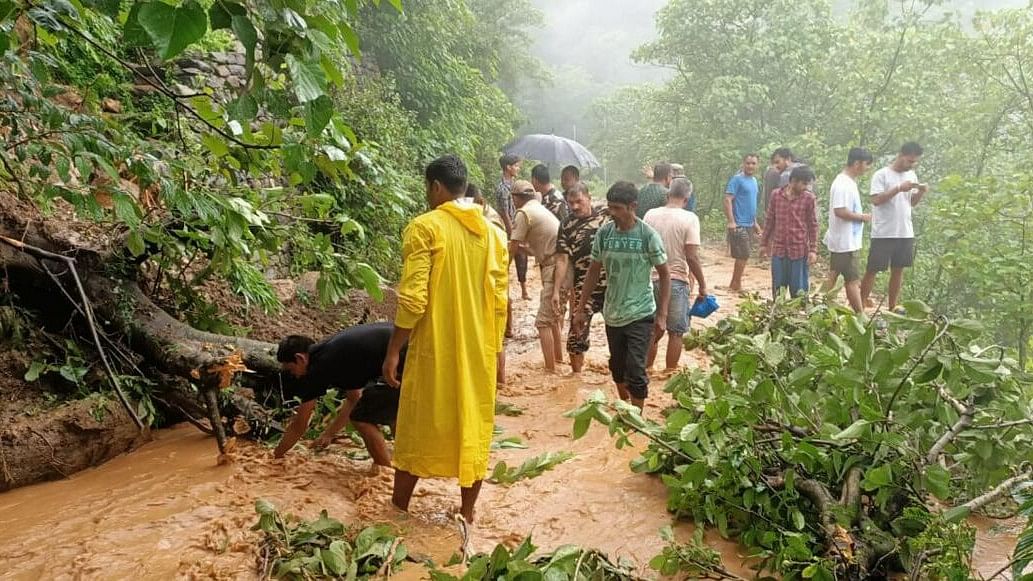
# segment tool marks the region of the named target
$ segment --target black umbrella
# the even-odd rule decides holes
[[[537,134],[521,136],[503,148],[505,153],[517,155],[523,158],[540,161],[552,166],[559,166],[574,165],[580,167],[596,168],[602,166],[595,156],[582,145],[576,141],[555,135]]]

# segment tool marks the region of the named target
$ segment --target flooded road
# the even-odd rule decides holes
[[[254,501],[267,498],[282,511],[313,519],[322,508],[346,524],[393,523],[414,552],[425,554],[442,563],[460,547],[460,537],[450,518],[458,502],[458,489],[447,481],[420,481],[408,516],[390,508],[390,475],[370,473],[370,462],[352,460],[336,445],[317,455],[299,446],[284,460],[273,460],[268,449],[248,441],[237,444],[231,464],[218,465],[215,442],[187,425],[158,432],[156,440],[129,454],[65,480],[27,487],[0,495],[0,578],[22,580],[53,579],[255,579],[257,571]],[[637,449],[616,450],[605,430],[595,425],[581,441],[570,441],[571,421],[562,415],[598,388],[610,392],[603,329],[597,318],[586,370],[580,377],[542,375],[531,323],[536,301],[515,301],[522,335],[512,344],[508,384],[500,388],[499,399],[523,409],[522,416],[496,418],[504,437],[518,436],[529,449],[494,451],[492,463],[502,459],[511,465],[547,451],[573,451],[576,457],[539,477],[506,487],[485,484],[472,533],[472,548],[486,551],[498,542],[512,542],[532,533],[535,544],[546,550],[571,542],[632,560],[648,575],[647,562],[664,546],[657,531],[670,523],[664,487],[657,478],[630,473],[627,463],[637,455]],[[981,520],[976,567],[985,574],[1007,563],[1015,539],[993,529],[993,521]],[[733,571],[749,578],[739,547],[711,532],[706,538]],[[663,378],[655,378],[646,413],[656,419],[669,401],[662,392]],[[719,284],[728,276],[722,259],[706,268]],[[767,272],[750,267],[746,284],[766,285]],[[721,296],[725,314],[734,310],[734,299]],[[691,535],[691,524],[678,524],[679,537]],[[697,354],[685,354],[683,365],[698,365]],[[409,566],[405,578],[420,578],[418,567]]]

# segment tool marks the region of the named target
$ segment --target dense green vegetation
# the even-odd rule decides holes
[[[1030,404],[1033,385],[997,347],[981,344],[979,324],[936,316],[922,303],[907,303],[907,316],[891,316],[885,329],[860,320],[841,307],[780,302],[770,306],[747,303],[738,314],[689,337],[690,346],[702,346],[711,357],[713,367],[677,375],[666,387],[676,400],[661,425],[643,419],[632,405],[608,402],[600,393],[573,412],[575,438],[583,435],[592,419],[607,425],[622,446],[632,431],[646,435],[653,443],[632,466],[635,471],[660,474],[668,489],[668,507],[676,516],[713,526],[744,544],[763,572],[775,572],[787,579],[863,579],[901,569],[920,579],[968,579],[975,531],[962,520],[970,513],[1010,499],[1011,490],[1031,478],[1033,431]],[[667,570],[706,571],[712,564],[699,540],[694,547],[670,549],[660,561]],[[929,498],[938,498],[945,508],[930,508]]]

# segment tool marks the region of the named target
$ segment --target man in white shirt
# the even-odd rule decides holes
[[[830,190],[830,210],[828,220],[828,228],[824,241],[831,254],[829,277],[822,290],[827,293],[835,284],[839,276],[843,276],[847,297],[850,305],[857,314],[863,312],[863,303],[861,298],[859,256],[863,243],[864,222],[871,222],[871,215],[862,212],[862,208],[857,179],[869,170],[873,162],[873,157],[868,150],[861,148],[852,148],[848,154],[847,165],[832,183]]]
[[[872,241],[869,253],[866,272],[861,284],[861,296],[866,305],[871,306],[869,298],[877,273],[889,268],[891,272],[888,293],[888,307],[892,312],[897,306],[903,279],[903,270],[912,266],[914,255],[914,232],[912,220],[912,208],[920,203],[927,191],[927,186],[918,182],[917,176],[913,170],[924,152],[919,143],[909,142],[904,144],[891,165],[876,171],[871,182],[871,200],[873,204],[872,221]]]
[[[689,320],[691,285],[694,277],[699,284],[697,299],[706,297],[707,289],[698,253],[700,242],[700,223],[696,214],[683,208],[692,193],[691,183],[685,178],[674,179],[668,193],[666,205],[646,212],[644,222],[653,228],[660,236],[667,253],[671,280],[671,289],[665,326],[668,337],[666,356],[666,370],[677,369],[683,347],[682,337],[689,329]],[[647,368],[651,368],[657,355],[658,347],[662,334],[654,335],[647,359]],[[659,314],[660,310],[659,289],[654,277],[654,292]]]

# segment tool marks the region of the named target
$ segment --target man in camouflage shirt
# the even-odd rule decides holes
[[[572,268],[574,297],[580,296],[587,272],[591,264],[591,251],[593,240],[599,228],[610,220],[606,207],[594,207],[587,186],[579,181],[565,193],[569,214],[561,223],[557,239],[555,276],[557,281],[565,278],[568,268]],[[592,315],[602,311],[606,288],[605,273],[602,273],[599,283],[592,295],[591,305],[585,305],[586,323],[579,330],[575,330],[573,323],[574,312],[571,313],[571,324],[566,345],[572,369],[576,374],[581,371],[584,361],[584,354],[590,347],[589,333]],[[555,310],[559,311],[563,299],[558,284],[552,298]]]

